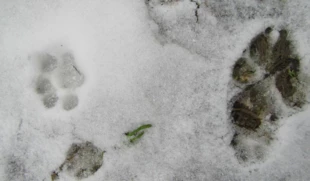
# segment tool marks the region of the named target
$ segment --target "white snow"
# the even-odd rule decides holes
[[[228,180],[310,180],[310,162],[309,158],[310,150],[310,107],[306,106],[297,114],[279,120],[280,128],[276,134],[277,138],[269,148],[266,161],[245,166],[239,163],[230,142],[234,133],[229,116],[228,103],[230,99],[238,91],[230,89],[231,68],[255,35],[269,26],[279,29],[288,27],[302,61],[302,70],[308,75],[310,63],[310,0],[285,1],[231,0],[218,1],[214,0],[196,0],[201,5],[198,10],[199,20],[196,24],[195,9],[197,5],[189,0],[177,0],[169,2],[154,1],[147,6],[143,0],[137,1],[120,0],[64,1],[59,0],[45,1],[10,0],[0,2],[0,124],[0,181],[50,181],[52,172],[62,164],[72,143],[90,141],[103,150],[107,151],[104,156],[103,165],[94,175],[82,180],[89,181],[162,181],[173,180],[177,181]],[[49,53],[59,58],[64,52],[74,53],[76,64],[85,77],[84,83],[78,87],[67,89],[57,85],[58,77],[52,74],[48,74],[55,87],[59,99],[55,107],[48,109],[42,104],[42,96],[36,93],[36,82],[41,73],[38,67],[36,55],[43,53]],[[146,123],[153,125],[135,145],[128,145],[124,133]],[[76,95],[78,99],[77,107],[69,111],[63,109],[63,102],[68,94]],[[60,180],[68,181],[76,179],[61,172]]]

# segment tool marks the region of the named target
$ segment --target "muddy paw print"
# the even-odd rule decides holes
[[[79,101],[78,97],[75,92],[78,87],[82,86],[85,80],[84,75],[76,63],[74,55],[70,52],[65,52],[61,54],[56,54],[54,55],[48,52],[44,52],[37,56],[37,62],[38,60],[40,74],[36,80],[35,87],[36,93],[40,95],[42,100],[43,105],[47,108],[54,108],[61,99],[63,109],[68,111],[73,109],[78,106]]]
[[[92,175],[98,171],[102,166],[103,162],[103,158],[105,151],[101,150],[100,148],[95,146],[93,143],[89,142],[86,142],[82,143],[73,143],[67,153],[66,159],[65,160],[56,170],[52,172],[51,176],[51,180],[54,181],[59,179],[59,174],[60,174],[64,173],[72,176],[78,179],[79,180],[86,178]]]
[[[289,109],[293,110],[302,106],[305,102],[305,90],[299,80],[300,74],[300,60],[294,51],[292,42],[290,39],[288,31],[285,29],[278,31],[268,28],[252,39],[250,44],[243,53],[242,57],[237,60],[232,71],[232,76],[236,86],[241,88],[240,93],[232,98],[230,102],[232,123],[235,130],[235,134],[231,142],[232,147],[235,149],[237,158],[242,162],[255,162],[259,160],[263,160],[268,146],[274,138],[276,129],[278,128],[277,119],[283,116],[283,103]]]

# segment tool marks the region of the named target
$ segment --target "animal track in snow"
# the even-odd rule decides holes
[[[79,68],[77,64],[73,53],[69,51],[65,52],[59,53],[42,52],[36,57],[39,67],[39,75],[36,80],[35,86],[35,90],[37,94],[41,97],[43,105],[47,108],[52,108],[56,106],[59,101],[62,101],[62,105],[63,109],[68,111],[73,109],[79,105],[79,99],[75,92],[76,89],[84,84],[85,78],[84,74]]]
[[[59,179],[59,173],[63,173],[63,172],[67,173],[67,174],[75,177],[79,180],[84,179],[92,175],[98,171],[101,167],[103,163],[103,159],[105,151],[104,151],[90,142],[84,142],[82,143],[76,143],[72,144],[67,153],[66,159],[65,160],[59,167],[59,168],[52,172],[51,176],[51,180],[54,181]]]
[[[287,30],[283,29],[279,31],[268,28],[252,39],[251,43],[246,49],[243,54],[236,62],[233,68],[232,74],[235,84],[239,87],[241,92],[230,100],[231,108],[231,115],[233,126],[235,130],[235,134],[231,142],[231,146],[235,149],[238,160],[242,162],[251,163],[264,159],[267,150],[270,144],[275,137],[275,133],[279,126],[277,122],[279,118],[287,116],[287,110],[291,110],[295,113],[305,102],[305,88],[301,83],[300,79],[302,75],[300,71],[300,59],[294,51],[294,48]]]

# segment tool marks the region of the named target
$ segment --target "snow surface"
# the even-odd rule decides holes
[[[77,1],[1,0],[0,5],[0,100],[0,181],[49,181],[51,173],[65,160],[66,154],[72,143],[90,141],[100,148],[106,151],[103,165],[94,175],[82,180],[89,181],[157,181],[244,180],[310,180],[310,124],[309,119],[310,107],[306,106],[300,113],[281,119],[277,137],[272,145],[265,161],[246,166],[239,163],[230,142],[234,133],[229,119],[228,101],[237,92],[228,86],[233,65],[254,36],[269,26],[279,29],[286,26],[290,31],[290,35],[302,60],[302,70],[308,74],[310,67],[310,0],[272,0],[268,1],[254,0],[197,0],[200,5],[198,12],[199,19],[196,23],[195,10],[196,4],[189,0],[162,1],[158,0],[148,1],[108,0]],[[55,107],[48,109],[42,103],[42,97],[36,93],[36,81],[41,74],[35,56],[41,53],[50,53],[57,56],[68,51],[74,54],[76,63],[85,77],[84,83],[78,88],[66,89],[60,86],[55,86],[59,99]],[[128,146],[124,133],[146,123],[153,125],[137,144]],[[78,96],[78,106],[70,111],[64,110],[62,104],[68,93]],[[70,181],[75,179],[65,174],[60,174],[60,180]],[[52,82],[61,81],[59,77],[51,75]]]

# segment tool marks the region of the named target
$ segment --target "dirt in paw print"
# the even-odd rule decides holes
[[[103,158],[105,151],[101,150],[100,148],[95,146],[93,143],[89,142],[84,142],[82,143],[76,143],[72,144],[67,153],[67,155],[65,161],[61,164],[59,168],[52,172],[51,177],[51,181],[57,180],[59,179],[59,175],[64,173],[75,177],[79,180],[86,178],[92,175],[98,171],[101,167],[103,163]]]
[[[287,108],[295,110],[303,106],[305,102],[305,87],[301,84],[299,79],[300,75],[300,59],[296,54],[287,29],[283,29],[279,31],[267,27],[265,30],[252,39],[249,46],[244,51],[242,56],[238,59],[233,67],[232,76],[236,86],[240,88],[240,93],[234,96],[229,103],[231,111],[230,112],[235,134],[231,142],[231,146],[235,149],[238,160],[244,163],[251,163],[264,159],[269,145],[274,138],[275,132],[278,128],[277,121],[283,114],[281,103],[285,104]]]
[[[41,52],[36,56],[36,60],[38,64],[39,75],[36,79],[35,86],[35,92],[41,97],[42,103],[46,108],[54,108],[61,100],[63,109],[68,111],[73,109],[78,106],[79,100],[75,90],[83,85],[85,80],[85,76],[80,68],[77,64],[73,53],[70,51],[58,51],[58,53]]]

